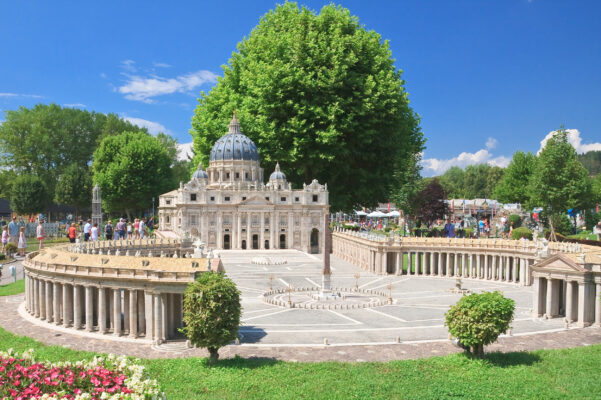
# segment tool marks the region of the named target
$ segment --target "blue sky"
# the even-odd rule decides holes
[[[601,1],[520,0],[486,1],[355,1],[339,1],[357,16],[362,24],[389,40],[397,68],[402,69],[412,107],[422,118],[422,129],[427,139],[423,175],[439,174],[450,166],[482,162],[505,166],[515,150],[538,151],[545,136],[562,124],[571,130],[571,140],[579,152],[601,148]],[[9,110],[42,102],[116,113],[156,132],[160,130],[173,135],[182,143],[190,142],[190,120],[200,91],[210,89],[238,43],[276,3],[271,1],[203,2],[116,1],[88,2],[63,1],[53,2],[14,0],[0,3],[0,111]],[[307,1],[299,3],[317,11],[326,3],[322,1]]]

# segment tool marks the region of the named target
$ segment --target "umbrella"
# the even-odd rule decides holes
[[[365,216],[368,214],[363,211],[355,211],[355,215],[360,216]]]
[[[385,216],[390,217],[400,217],[400,213],[397,211],[393,211],[389,213]]]
[[[373,211],[367,215],[367,217],[374,218],[380,218],[386,216],[386,214],[384,214],[378,211]]]

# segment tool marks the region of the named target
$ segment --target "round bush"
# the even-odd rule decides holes
[[[513,230],[511,235],[511,239],[515,240],[519,240],[520,238],[525,237],[529,240],[533,240],[533,236],[532,231],[525,227],[520,227]]]
[[[484,345],[493,343],[501,333],[505,333],[509,329],[509,325],[513,319],[515,306],[514,300],[505,297],[498,291],[493,292],[484,292],[480,294],[475,293],[461,298],[455,305],[451,306],[449,310],[445,315],[445,324],[448,328],[451,335],[458,339],[463,346],[468,346],[473,354],[482,357]]]

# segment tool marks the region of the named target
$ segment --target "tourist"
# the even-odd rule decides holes
[[[26,227],[22,226],[19,231],[18,243],[17,247],[19,250],[21,256],[24,257],[27,244],[25,236],[25,228]]]
[[[127,235],[128,239],[132,240],[133,230],[131,222],[128,222],[127,225]]]
[[[113,239],[114,232],[114,228],[112,224],[111,220],[108,220],[106,225],[105,228],[105,234],[106,240],[110,240]]]
[[[144,237],[146,227],[144,218],[143,218],[139,220],[138,225],[139,239],[143,239]]]
[[[503,214],[501,218],[501,225],[502,237],[505,238],[506,238],[506,229],[507,219],[505,215]]]
[[[5,224],[2,229],[2,252],[5,252],[5,247],[8,242],[9,236],[8,232],[8,228]]]
[[[93,226],[90,231],[90,237],[92,242],[94,242],[98,241],[99,237],[98,227],[98,223],[94,223]]]
[[[514,222],[512,221],[510,222],[509,233],[509,237],[510,239],[513,231],[514,226]]]
[[[119,234],[119,238],[121,239],[125,238],[125,222],[123,218],[121,218],[117,224],[117,226],[116,227]]]
[[[136,218],[134,221],[134,226],[133,224],[134,232],[135,239],[138,239],[139,237],[139,230],[140,220]]]
[[[39,220],[38,227],[37,225],[36,232],[36,236],[39,243],[39,249],[40,251],[43,247],[43,242],[45,235],[45,233],[43,225],[43,220]]]
[[[593,228],[593,233],[597,235],[597,240],[600,241],[601,241],[601,221],[599,221],[597,225]]]
[[[89,240],[90,236],[90,232],[92,225],[91,226],[91,221],[89,218],[84,226],[83,233],[84,231],[84,242],[90,241]]]
[[[8,230],[10,238],[10,242],[17,244],[19,233],[19,228],[16,222],[16,217],[12,216],[12,220],[8,225]]]
[[[490,226],[488,218],[487,217],[484,221],[484,229],[486,237],[489,238],[490,234]]]
[[[478,230],[479,236],[483,236],[484,235],[485,225],[484,221],[481,217],[478,222]]]
[[[68,230],[68,236],[70,243],[74,243],[76,242],[77,232],[77,228],[75,223],[71,223],[71,224]]]

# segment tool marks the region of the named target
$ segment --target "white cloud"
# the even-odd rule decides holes
[[[28,94],[9,93],[8,93],[4,92],[5,93],[0,93],[0,97],[22,97],[37,98],[41,98],[44,97],[40,95]]]
[[[512,159],[510,157],[502,156],[494,156],[490,151],[497,145],[498,141],[493,138],[488,138],[485,149],[481,149],[473,153],[465,152],[460,153],[458,156],[448,159],[439,159],[433,158],[423,159],[421,162],[424,176],[434,176],[441,175],[450,168],[456,166],[462,168],[464,168],[469,165],[480,164],[485,163],[492,166],[506,167]]]
[[[161,132],[172,136],[172,132],[163,125],[157,122],[147,120],[139,118],[132,117],[122,116],[123,119],[130,122],[135,125],[140,127],[147,128],[149,133],[153,135],[156,135]]]
[[[124,95],[126,99],[151,103],[153,102],[153,97],[175,93],[185,93],[190,92],[206,83],[215,83],[218,75],[206,70],[200,70],[195,72],[173,78],[165,78],[155,75],[148,77],[143,77],[134,75],[128,76],[128,80],[126,84],[118,88],[118,91]]]
[[[74,103],[72,104],[66,104],[62,105],[65,107],[76,108],[84,108],[87,106],[84,104],[78,103]]]
[[[194,156],[193,147],[193,142],[188,142],[190,143],[186,143],[178,144],[178,160],[186,160],[186,161],[190,158]]]
[[[156,68],[170,68],[171,66],[170,64],[158,62],[154,62],[153,65]]]
[[[489,137],[485,145],[486,147],[486,149],[490,150],[494,149],[497,145],[498,143],[497,139],[490,137]]]
[[[601,151],[601,143],[597,142],[595,143],[583,144],[582,141],[579,130],[575,129],[566,129],[568,142],[575,148],[576,152],[580,154],[585,153],[591,151]],[[545,146],[547,142],[557,131],[550,131],[541,142],[541,146],[540,147],[537,154],[539,154]]]
[[[132,73],[134,73],[138,70],[137,69],[135,65],[135,61],[131,60],[128,59],[121,62],[121,65],[123,69]]]

